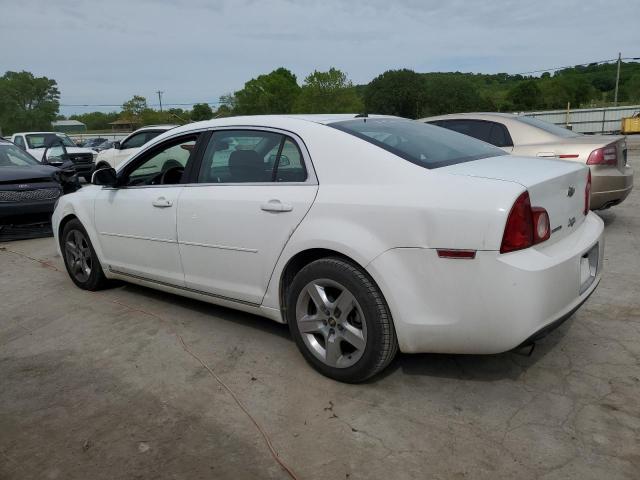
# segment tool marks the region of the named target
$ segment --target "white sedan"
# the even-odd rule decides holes
[[[600,282],[603,253],[603,221],[589,210],[590,173],[585,166],[560,160],[519,158],[472,138],[431,125],[393,117],[332,115],[233,117],[186,125],[161,134],[119,168],[95,171],[92,185],[61,198],[53,215],[54,233],[71,279],[78,287],[95,291],[112,279],[119,279],[261,315],[289,325],[293,338],[309,363],[325,375],[345,382],[361,382],[385,368],[398,351],[488,354],[506,351],[534,341],[572,314],[589,296]]]

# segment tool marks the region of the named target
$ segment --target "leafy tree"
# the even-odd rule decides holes
[[[122,108],[122,117],[128,119],[135,120],[140,118],[144,111],[148,109],[146,98],[138,95],[134,95],[131,99],[123,103]]]
[[[79,121],[83,123],[87,126],[87,130],[107,130],[112,127],[108,124],[118,119],[119,113],[115,112],[106,113],[102,112],[86,112],[88,113],[72,115],[71,114],[70,119]]]
[[[35,77],[32,73],[24,71],[19,72],[7,71],[0,79],[0,126],[4,129],[3,133],[8,134],[23,130],[47,130],[51,128],[51,123],[56,117],[59,107],[59,98],[60,94],[55,80],[44,77]]]
[[[389,70],[375,78],[368,84],[364,94],[364,102],[366,111],[372,113],[386,114],[412,118],[417,118],[422,114],[425,104],[425,84],[421,75],[411,70],[404,69],[400,70]]]
[[[300,89],[297,83],[296,76],[288,70],[284,68],[279,68],[268,74],[262,75],[245,83],[244,88],[234,93],[234,113],[241,114],[266,114],[289,113],[293,112],[293,106]]]
[[[542,106],[542,93],[535,80],[528,80],[518,84],[510,90],[507,96],[508,100],[512,103],[515,109],[520,110],[531,110]]]
[[[426,100],[424,110],[420,115],[438,115],[448,113],[494,110],[495,106],[492,102],[482,97],[473,82],[469,79],[461,75],[456,74],[432,78],[426,81],[426,92],[425,96]]]
[[[210,120],[213,116],[213,112],[211,108],[208,104],[204,103],[194,104],[190,117],[193,121]]]
[[[315,71],[306,77],[295,105],[295,111],[301,113],[342,113],[361,112],[363,108],[363,102],[345,73],[332,67],[330,70],[325,72]]]

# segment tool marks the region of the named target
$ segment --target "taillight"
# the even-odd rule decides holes
[[[504,232],[500,249],[500,253],[506,253],[527,248],[533,245],[547,240],[550,236],[550,225],[548,213],[544,208],[538,207],[531,207],[530,197],[528,191],[524,191],[516,200],[508,216]]]
[[[591,171],[589,170],[588,172],[586,186],[585,185],[584,202],[584,207],[583,214],[586,215],[589,213],[590,205],[591,182]]]
[[[500,252],[505,253],[530,247],[533,243],[533,223],[529,193],[525,190],[516,200],[509,214],[503,236]]]
[[[591,152],[588,158],[586,163],[589,165],[617,165],[617,150],[615,144],[612,144],[595,150]]]
[[[549,217],[547,212],[544,208],[538,207],[532,207],[533,231],[533,244],[536,244],[546,240],[550,237],[550,224]]]

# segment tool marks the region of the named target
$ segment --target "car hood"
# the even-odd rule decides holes
[[[58,169],[54,167],[43,165],[33,165],[35,166],[23,167],[0,167],[0,183],[11,183],[36,179],[45,179],[50,178],[54,182],[53,175]]]

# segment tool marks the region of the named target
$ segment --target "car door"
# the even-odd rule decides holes
[[[142,153],[118,173],[118,187],[103,187],[95,199],[95,223],[105,264],[112,270],[117,272],[180,286],[184,286],[184,277],[180,261],[176,230],[176,216],[178,199],[183,189],[182,172],[193,154],[199,134],[190,134],[171,138]]]
[[[187,287],[217,296],[254,304],[261,303],[276,262],[286,243],[308,211],[314,200],[318,187],[309,156],[300,139],[290,134],[270,129],[221,129],[213,132],[193,176],[181,195],[178,207],[178,232],[179,246]]]

